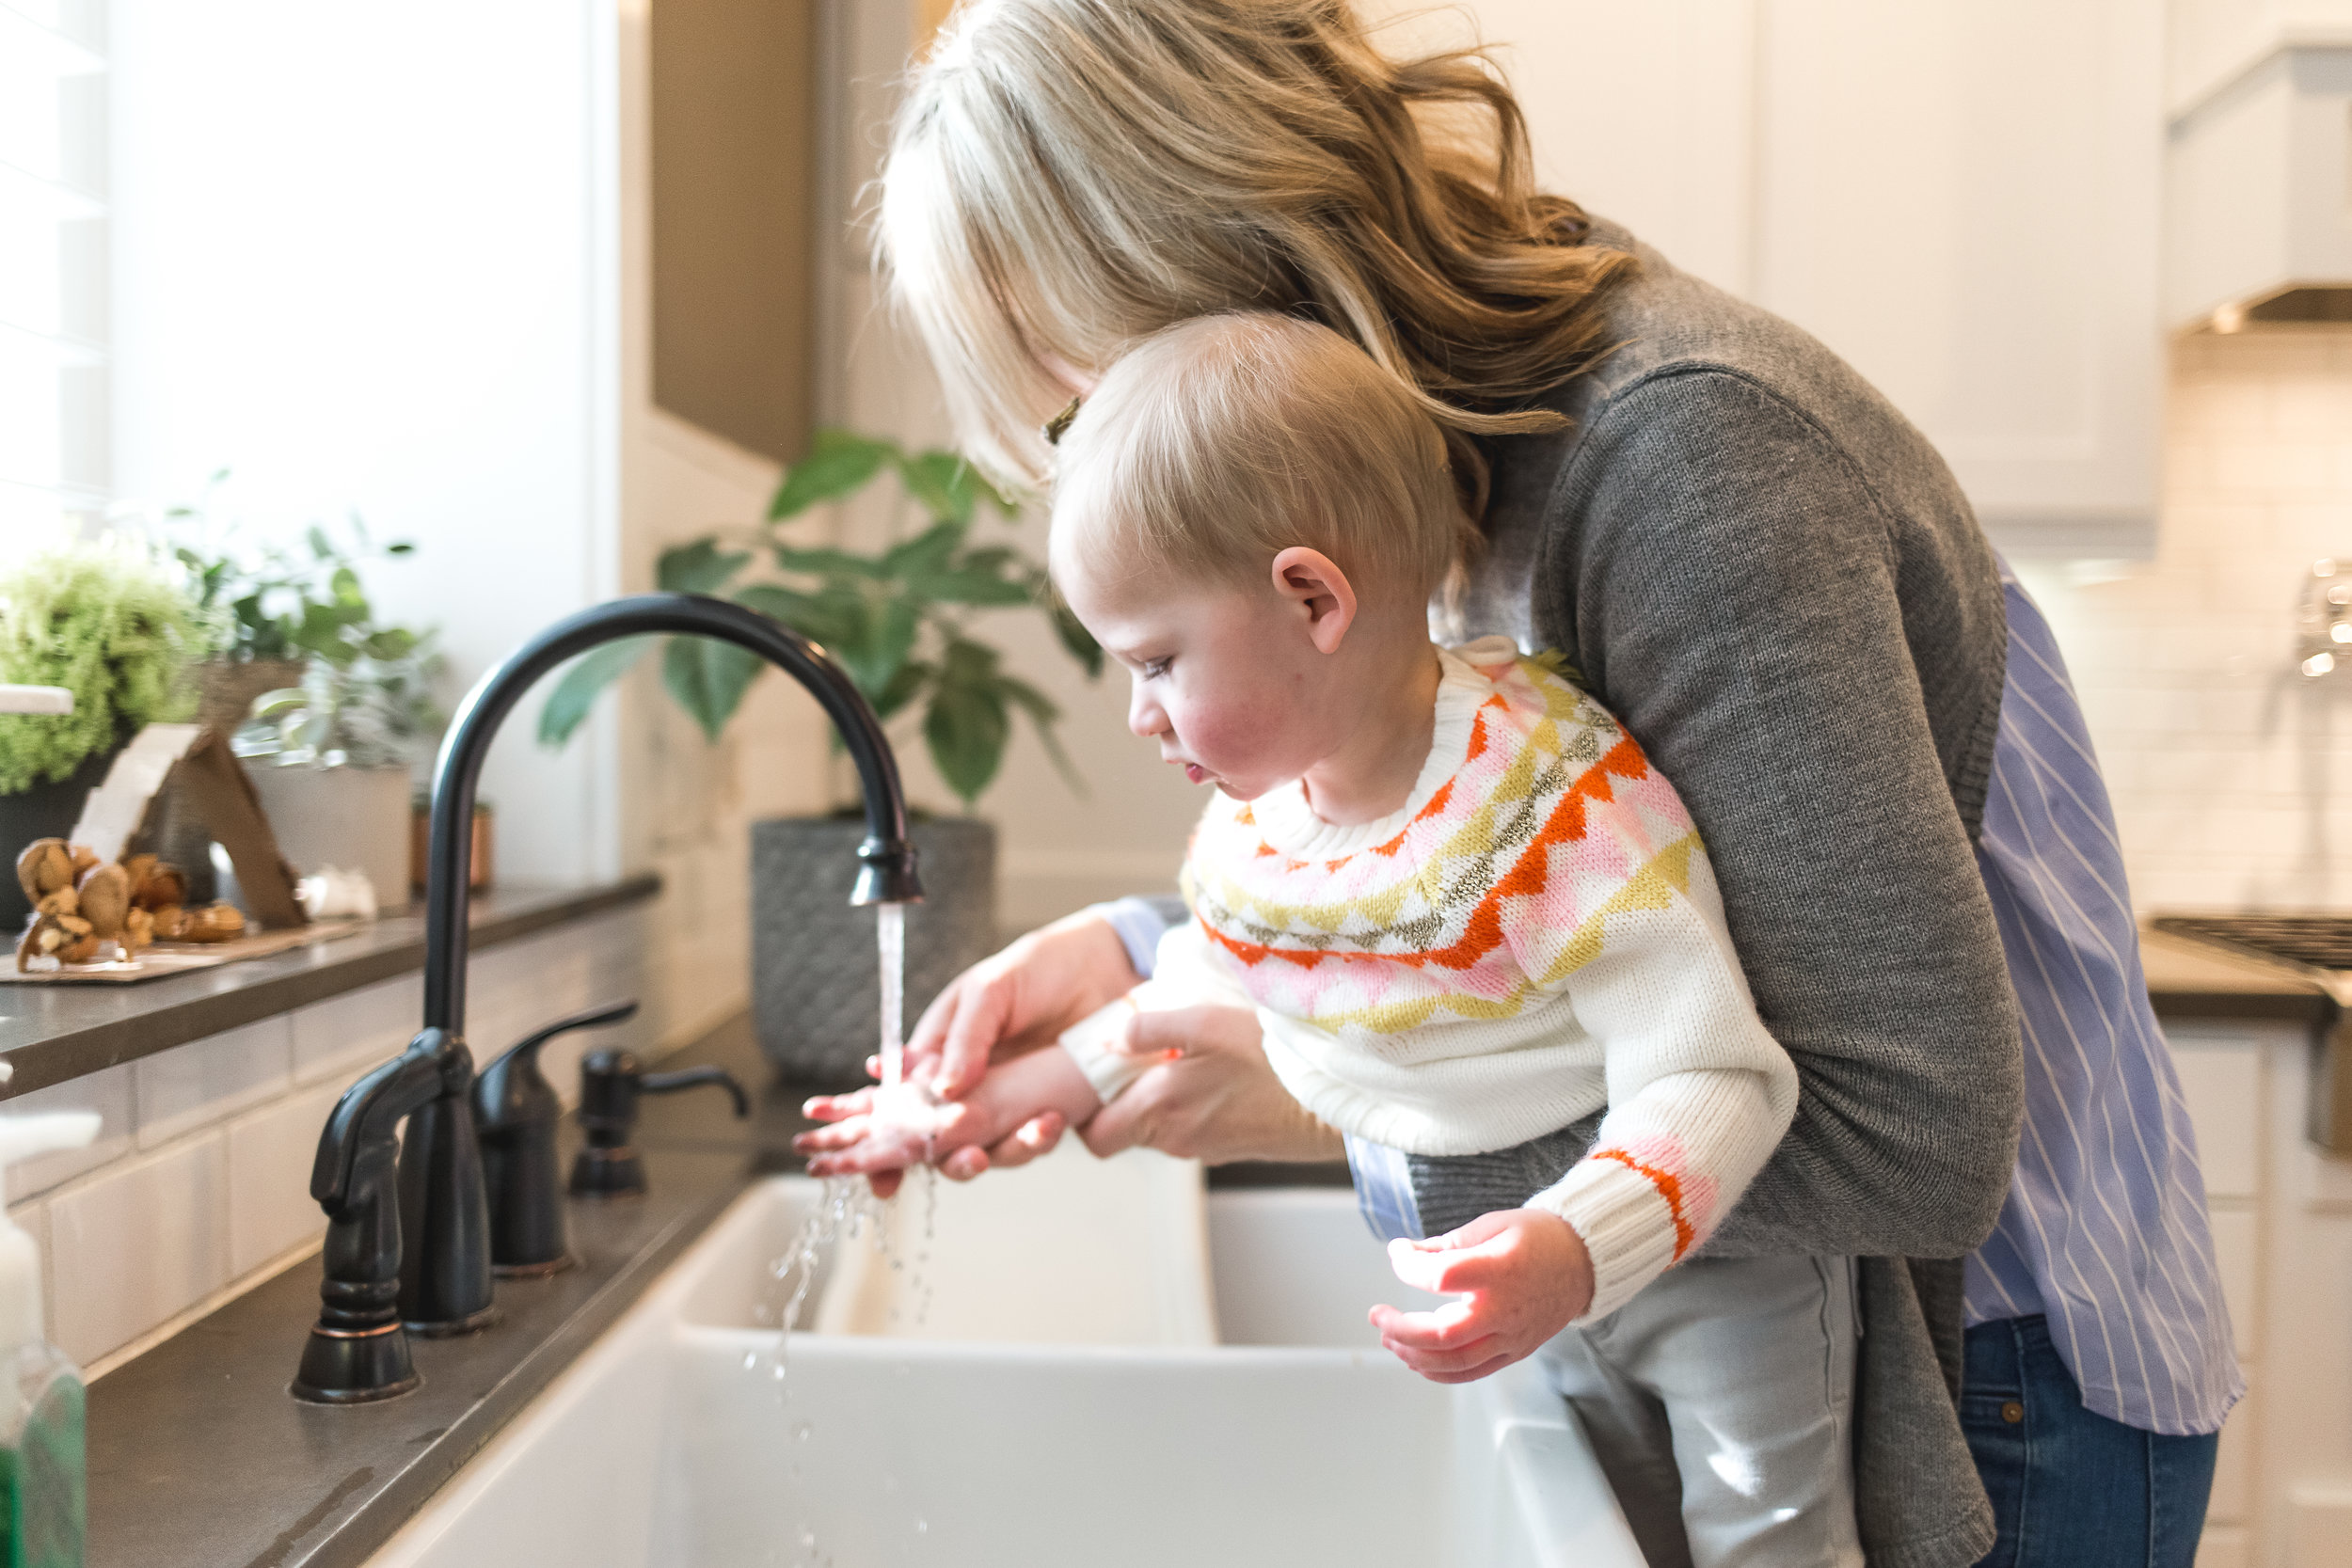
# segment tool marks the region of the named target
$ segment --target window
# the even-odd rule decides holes
[[[107,497],[105,84],[102,0],[0,0],[0,544],[22,546],[103,512]]]

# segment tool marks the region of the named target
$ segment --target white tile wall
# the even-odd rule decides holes
[[[2295,671],[2292,610],[2300,577],[2318,557],[2352,561],[2352,334],[2313,333],[2183,339],[2174,348],[2163,510],[2156,559],[2138,564],[2016,562],[2056,629],[2074,677],[2114,800],[2136,902],[2143,909],[2344,903],[2352,899],[2352,678],[2306,683]]]
[[[292,1085],[292,1033],[288,1017],[280,1015],[149,1056],[133,1064],[139,1148],[154,1148],[191,1130],[210,1124],[283,1093]]]
[[[135,1122],[132,1066],[127,1064],[34,1092],[6,1102],[8,1113],[37,1114],[71,1110],[96,1110],[102,1117],[101,1130],[92,1144],[83,1148],[61,1151],[20,1162],[7,1170],[7,1196],[11,1202],[36,1195],[128,1154],[133,1148]]]
[[[325,1214],[308,1192],[322,1130],[344,1085],[328,1084],[303,1090],[234,1119],[227,1130],[230,1275],[238,1277],[325,1231]]]
[[[5,1103],[0,1113],[89,1108],[102,1114],[101,1136],[92,1148],[26,1162],[8,1174],[10,1212],[42,1247],[52,1337],[85,1367],[136,1340],[224,1290],[260,1281],[269,1265],[324,1233],[324,1218],[307,1192],[320,1131],[339,1095],[362,1070],[402,1050],[417,1029],[422,998],[418,977],[390,980]],[[642,910],[620,911],[485,951],[471,968],[469,1033],[480,1063],[532,1027],[587,1006],[641,993],[646,918]],[[644,1019],[550,1047],[543,1059],[560,1093],[576,1094],[578,1054],[597,1043],[653,1049],[652,1022]]]
[[[422,1003],[421,976],[410,975],[362,988],[294,1011],[291,1017],[295,1081],[305,1085],[331,1080],[347,1085],[373,1065],[403,1052],[419,1028]]]
[[[169,1149],[117,1163],[50,1201],[50,1260],[56,1313],[52,1337],[76,1361],[87,1365],[228,1284],[230,1277],[226,1145],[215,1130],[186,1140]]]

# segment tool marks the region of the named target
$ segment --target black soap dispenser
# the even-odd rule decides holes
[[[567,1249],[556,1144],[562,1108],[555,1091],[539,1069],[539,1051],[550,1038],[574,1030],[610,1026],[634,1017],[639,1006],[634,1000],[585,1011],[552,1022],[514,1045],[481,1072],[474,1085],[474,1107],[489,1213],[493,1273],[501,1277],[531,1277],[554,1274],[575,1262]]]

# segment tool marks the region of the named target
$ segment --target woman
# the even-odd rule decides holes
[[[1874,1562],[2189,1562],[2220,1418],[2238,1392],[2187,1128],[2146,1003],[2104,799],[2045,627],[2005,576],[1933,450],[1851,370],[1801,332],[1682,275],[1629,236],[1533,187],[1518,105],[1475,55],[1385,60],[1341,0],[977,0],[961,11],[902,107],[884,182],[882,238],[896,293],[926,339],[970,450],[1007,478],[1041,482],[1050,458],[1039,427],[1131,340],[1191,314],[1242,307],[1292,310],[1339,329],[1421,390],[1450,438],[1458,485],[1489,542],[1461,600],[1458,629],[1562,649],[1679,786],[1714,856],[1727,912],[1761,1014],[1798,1064],[1804,1091],[1792,1132],[1712,1244],[1718,1252],[1854,1254],[1866,1259],[1856,1481],[1865,1543]],[[1182,1049],[1087,1126],[1098,1153],[1138,1143],[1209,1159],[1330,1159],[1339,1141],[1288,1101],[1265,1067],[1249,1014],[1204,1008],[1139,1022],[1136,1050]],[[951,1093],[1136,982],[1166,911],[1131,902],[1048,927],[962,977],[928,1012],[912,1045]],[[1571,1141],[1373,1174],[1367,1199],[1434,1235],[1479,1210],[1485,1194],[1540,1185],[1581,1150]],[[1653,1563],[1680,1560],[1674,1475],[1611,1473]],[[1655,1418],[1637,1391],[1576,1406],[1597,1443]],[[1020,1163],[1059,1136],[1048,1122],[949,1172]]]

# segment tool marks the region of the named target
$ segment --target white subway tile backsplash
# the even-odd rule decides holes
[[[2062,644],[2114,799],[2136,904],[2145,909],[2352,900],[2352,734],[2337,711],[2352,692],[2305,686],[2296,674],[2291,610],[2302,574],[2321,555],[2352,560],[2352,341],[2325,334],[2185,340],[2174,347],[2162,514],[2156,559],[2091,572],[2042,563],[2018,563]]]
[[[186,1132],[228,1117],[282,1092],[292,1082],[292,1039],[289,1017],[282,1015],[207,1037],[133,1063],[140,1148],[152,1148]]]
[[[6,1197],[12,1202],[39,1194],[131,1152],[134,1146],[135,1120],[132,1067],[126,1064],[15,1098],[7,1103],[8,1114],[32,1114],[73,1110],[95,1110],[103,1117],[99,1133],[91,1145],[28,1159],[8,1168]]]
[[[308,1191],[322,1131],[342,1089],[333,1083],[302,1091],[234,1119],[227,1130],[230,1275],[239,1277],[322,1231],[326,1220]]]
[[[230,1278],[226,1141],[216,1131],[163,1151],[130,1160],[48,1201],[56,1314],[52,1337],[77,1363],[87,1364],[163,1323],[225,1285]]]
[[[374,1064],[402,1053],[421,1026],[422,1005],[421,976],[411,975],[370,986],[297,1009],[291,1015],[295,1080],[305,1085],[333,1079],[347,1084]]]
[[[14,1205],[8,1209],[8,1220],[31,1238],[42,1261],[41,1306],[44,1328],[55,1322],[54,1281],[49,1264],[50,1250],[47,1205],[39,1199]]]

